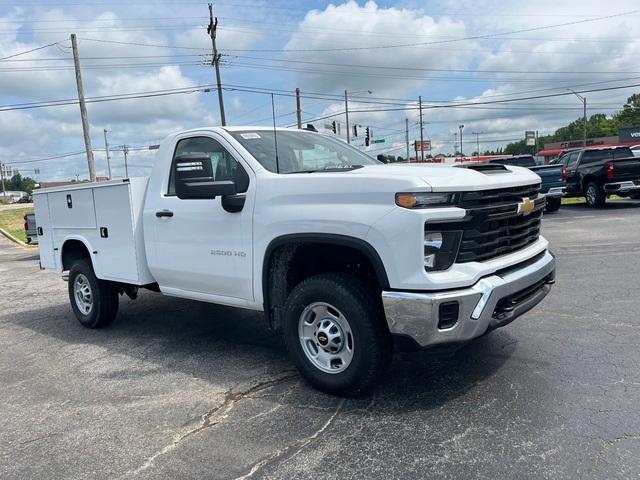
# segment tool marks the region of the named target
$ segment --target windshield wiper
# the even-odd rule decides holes
[[[351,171],[356,169],[363,168],[363,165],[346,165],[342,166],[337,166],[327,167],[323,169],[313,169],[293,171],[289,172],[284,172],[288,174],[301,173],[305,173],[328,172],[334,172]]]

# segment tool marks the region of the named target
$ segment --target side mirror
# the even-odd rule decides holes
[[[217,196],[235,195],[236,191],[236,187],[235,182],[229,180],[221,181],[215,181],[212,169],[211,159],[208,156],[200,154],[185,154],[175,158],[174,165],[175,190],[178,198],[183,199],[213,199]]]

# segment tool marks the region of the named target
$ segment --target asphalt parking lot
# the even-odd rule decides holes
[[[541,306],[510,325],[476,341],[446,359],[422,353],[397,355],[383,383],[365,398],[344,400],[319,393],[305,385],[287,360],[280,340],[267,331],[259,314],[145,293],[136,301],[122,300],[119,317],[111,328],[92,332],[78,325],[69,307],[65,284],[58,275],[39,272],[36,254],[0,240],[0,479],[44,478],[330,478],[639,478],[640,466],[640,295],[640,202],[611,202],[602,211],[572,205],[544,218],[543,234],[551,241],[558,260],[557,285]]]

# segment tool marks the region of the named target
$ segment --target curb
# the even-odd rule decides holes
[[[8,239],[22,248],[27,249],[32,249],[38,247],[35,245],[30,245],[26,244],[6,231],[4,229],[0,228],[0,233]]]

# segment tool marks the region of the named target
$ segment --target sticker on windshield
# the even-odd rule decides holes
[[[261,138],[259,134],[257,133],[252,132],[250,133],[242,133],[240,134],[243,139],[259,139]]]

